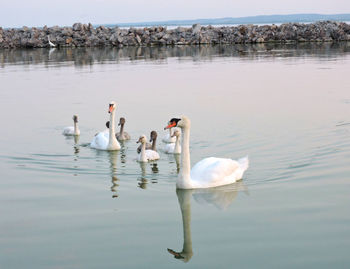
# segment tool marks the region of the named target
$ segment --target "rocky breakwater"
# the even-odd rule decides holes
[[[89,24],[76,23],[71,27],[60,27],[56,26],[52,27],[35,28],[23,27],[19,29],[4,29],[0,27],[0,48],[41,48],[50,46],[49,40],[58,47],[84,47],[115,46],[119,47],[128,46],[152,46],[175,45],[223,44],[248,43],[260,43],[275,42],[279,43],[296,42],[327,42],[350,41],[350,24],[339,22],[324,21],[310,24],[290,23],[279,25],[264,25],[260,26],[254,25],[227,26],[223,27],[203,26],[196,24],[189,28],[181,27],[170,29],[161,26],[155,27],[125,29],[117,27],[110,27],[100,26],[96,28]]]

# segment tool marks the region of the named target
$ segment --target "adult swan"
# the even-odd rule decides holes
[[[190,160],[189,144],[190,136],[190,127],[191,123],[189,118],[183,115],[180,119],[176,118],[171,119],[168,126],[164,127],[167,129],[173,127],[180,127],[182,130],[182,147],[180,172],[176,184],[177,188],[182,189],[210,188],[229,184],[233,183],[242,178],[243,174],[248,167],[249,164],[248,157],[243,158],[236,161],[231,159],[210,157],[204,159],[199,162],[191,169]]]
[[[106,131],[100,132],[95,135],[90,145],[91,148],[95,148],[95,149],[112,151],[113,150],[120,150],[121,147],[115,136],[115,114],[116,104],[113,100],[111,103],[110,101],[108,113],[110,113],[110,125],[108,130]]]

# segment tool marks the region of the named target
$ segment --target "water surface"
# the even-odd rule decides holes
[[[348,268],[350,261],[348,250],[350,246],[349,186],[350,130],[350,43],[332,44],[268,45],[198,47],[102,49],[0,50],[0,117],[2,124],[0,163],[0,268],[145,268],[213,268]],[[250,166],[241,182],[212,190],[176,191],[175,184],[178,168],[178,159],[162,152],[162,141],[158,139],[161,160],[151,164],[141,165],[135,161],[138,136],[156,130],[160,138],[165,135],[163,128],[169,119],[185,114],[192,119],[191,140],[192,164],[208,156],[238,158],[249,155]],[[118,104],[116,117],[126,117],[125,128],[133,138],[118,152],[95,151],[87,146],[96,132],[104,130],[108,116],[108,103],[114,99]],[[62,137],[62,128],[72,125],[72,114],[78,114],[81,136],[77,139]]]

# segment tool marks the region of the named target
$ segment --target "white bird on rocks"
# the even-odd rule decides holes
[[[52,47],[56,47],[56,45],[50,41],[50,37],[48,35],[48,42],[51,48]]]

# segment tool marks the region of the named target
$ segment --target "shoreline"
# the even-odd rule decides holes
[[[350,41],[350,24],[344,22],[326,21],[306,24],[298,23],[286,23],[279,25],[252,25],[224,26],[218,27],[195,24],[190,27],[179,27],[171,29],[162,26],[158,26],[139,28],[129,28],[109,27],[101,26],[94,28],[92,24],[75,23],[72,27],[58,27],[60,26],[38,28],[34,27],[30,28],[25,26],[21,28],[4,29],[0,27],[0,48],[10,49],[13,48],[43,48],[50,47],[48,39],[57,47],[109,47],[148,46],[200,45],[274,43],[328,42]]]

